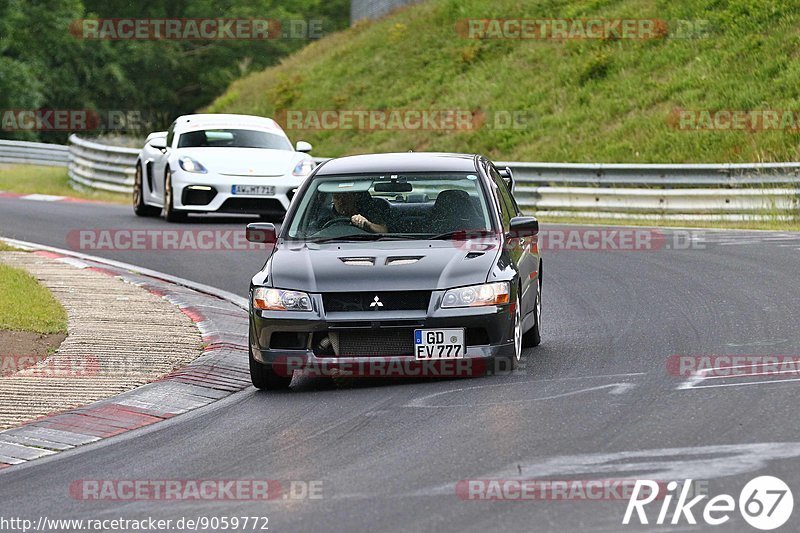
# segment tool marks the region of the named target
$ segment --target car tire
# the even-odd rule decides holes
[[[516,298],[514,326],[514,353],[511,358],[510,365],[510,370],[512,371],[516,369],[521,358],[522,354],[522,348],[523,344],[522,339],[523,334],[522,329],[521,301],[519,292]]]
[[[159,208],[146,204],[144,200],[144,195],[143,172],[141,164],[137,163],[135,172],[135,176],[133,190],[133,195],[132,199],[134,211],[137,216],[148,217],[157,216],[160,212]]]
[[[172,188],[171,171],[167,169],[164,182],[164,206],[162,212],[164,218],[169,222],[180,222],[185,221],[187,217],[187,213],[175,209],[174,206],[173,190]]]
[[[523,347],[533,347],[538,346],[541,342],[541,327],[542,305],[541,299],[542,291],[542,280],[540,275],[538,281],[537,293],[535,307],[535,321],[534,326],[522,335]]]
[[[256,361],[252,354],[252,345],[249,346],[249,369],[252,383],[255,388],[262,390],[271,390],[275,391],[288,389],[292,380],[292,376],[282,376],[277,374],[273,369],[271,365],[266,365]]]

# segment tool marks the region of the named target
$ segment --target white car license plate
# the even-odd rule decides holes
[[[460,329],[418,329],[414,331],[415,358],[418,360],[447,359],[460,359],[464,357],[465,348],[464,341],[464,328]]]
[[[267,196],[271,196],[275,195],[275,186],[255,185],[234,185],[232,188],[232,194],[237,195]]]

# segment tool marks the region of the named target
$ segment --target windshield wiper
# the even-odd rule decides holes
[[[480,237],[485,237],[490,235],[494,235],[494,232],[487,230],[456,230],[426,237],[423,238],[426,240],[449,240],[457,237],[465,240]]]
[[[351,235],[347,235],[330,237],[326,237],[314,239],[309,239],[305,242],[316,243],[320,243],[342,241],[360,241],[375,240],[376,234],[353,234]]]
[[[337,242],[360,241],[377,241],[400,240],[414,239],[413,236],[398,234],[365,233],[361,234],[356,234],[340,236],[315,239],[310,239],[306,242],[318,243]]]

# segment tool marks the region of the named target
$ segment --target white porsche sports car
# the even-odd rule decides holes
[[[137,159],[133,197],[134,211],[138,216],[155,216],[161,214],[170,222],[184,220],[188,213],[206,213],[210,212],[258,214],[265,218],[281,217],[286,212],[294,193],[314,167],[314,161],[308,153],[312,148],[309,143],[299,140],[294,148],[282,128],[272,119],[254,116],[225,114],[196,114],[181,116],[174,121],[166,132],[151,133]]]

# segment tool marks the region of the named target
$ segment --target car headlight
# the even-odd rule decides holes
[[[447,290],[442,301],[442,308],[472,307],[505,304],[509,302],[510,292],[510,286],[508,282],[496,282]]]
[[[311,173],[314,168],[315,164],[312,160],[303,160],[298,163],[293,171],[293,175],[298,176],[305,176]]]
[[[252,298],[253,308],[262,310],[297,311],[312,311],[311,300],[306,292],[259,287],[254,290]]]
[[[180,157],[178,161],[180,166],[184,171],[196,173],[207,173],[207,169],[201,164],[193,158],[186,156],[182,156],[184,157]]]

